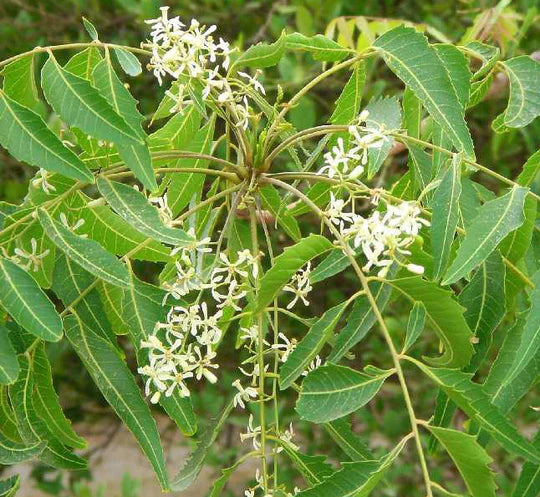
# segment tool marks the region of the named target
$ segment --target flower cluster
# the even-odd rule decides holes
[[[149,40],[141,46],[151,50],[152,56],[149,66],[161,86],[163,76],[170,75],[178,82],[165,94],[176,103],[169,111],[174,112],[181,111],[184,105],[190,98],[193,89],[192,82],[197,80],[203,87],[201,96],[204,101],[211,96],[217,104],[228,105],[236,121],[236,125],[244,129],[249,125],[250,112],[247,98],[251,90],[265,94],[264,88],[257,78],[261,71],[256,72],[254,76],[238,71],[237,75],[247,81],[236,80],[233,88],[226,75],[222,75],[220,71],[228,72],[232,50],[228,42],[220,38],[217,43],[212,35],[216,30],[216,26],[201,26],[197,20],[192,19],[188,27],[177,17],[168,19],[168,7],[161,7],[161,17],[145,21],[152,26]]]
[[[37,272],[40,268],[43,260],[50,252],[48,248],[41,252],[38,252],[38,246],[36,238],[31,238],[30,245],[32,246],[30,251],[17,247],[14,250],[14,254],[10,256],[4,247],[2,247],[3,257],[8,258],[21,267],[29,271]]]
[[[331,223],[337,226],[341,235],[347,242],[351,241],[355,248],[360,248],[367,260],[364,270],[368,271],[374,266],[380,268],[378,275],[384,278],[398,254],[411,255],[407,248],[418,234],[422,226],[429,226],[430,222],[420,217],[421,211],[416,202],[402,202],[397,205],[387,204],[385,213],[378,210],[373,211],[368,217],[364,217],[352,211],[344,212],[349,200],[337,199],[332,195],[326,214]],[[406,266],[412,273],[423,274],[423,267],[414,264],[410,264]]]
[[[363,173],[369,157],[369,149],[374,149],[381,148],[389,139],[384,129],[376,125],[368,126],[366,122],[369,116],[369,110],[363,110],[355,123],[349,126],[350,142],[350,148],[345,149],[345,144],[343,138],[338,138],[337,143],[331,150],[324,155],[325,164],[318,172],[319,175],[326,175],[331,179],[335,177],[340,180],[353,179],[358,177]]]
[[[310,281],[311,265],[309,261],[305,267],[297,271],[293,276],[290,282],[282,290],[293,293],[294,297],[292,301],[287,305],[287,309],[291,309],[300,298],[306,307],[310,304],[306,297],[312,289],[312,286]]]

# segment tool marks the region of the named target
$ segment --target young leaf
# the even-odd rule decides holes
[[[334,110],[328,121],[333,124],[350,124],[357,116],[360,110],[360,106],[366,77],[364,64],[359,64],[354,69],[349,80],[348,80],[336,102]]]
[[[386,379],[393,372],[385,372],[375,376],[369,376],[347,367],[329,364],[320,367],[310,372],[303,381],[302,388],[296,407],[297,412],[302,418],[315,423],[324,423],[337,419],[357,410],[371,400],[377,393]]]
[[[0,325],[0,383],[5,385],[13,383],[17,379],[19,372],[19,367],[15,349],[14,349],[8,336],[8,330],[4,326]]]
[[[300,497],[367,497],[375,487],[382,479],[386,470],[387,470],[402,450],[406,442],[405,438],[389,453],[377,461],[346,462],[342,464],[342,468],[326,479],[321,483],[309,489],[302,491],[296,495]]]
[[[538,81],[540,78],[540,62],[527,55],[523,55],[507,60],[502,63],[508,76],[510,84],[510,94],[507,108],[503,114],[504,125],[509,127],[516,128],[525,126],[534,120],[540,113],[540,95],[538,91]]]
[[[436,438],[446,450],[456,465],[472,497],[495,497],[496,487],[493,474],[489,467],[492,459],[479,444],[474,436],[463,433],[452,429],[437,427],[426,424],[425,426]]]
[[[142,368],[148,361],[148,355],[145,350],[140,348],[140,342],[147,339],[153,333],[157,323],[166,321],[167,308],[162,305],[164,292],[156,287],[141,281],[133,275],[130,287],[125,291],[123,305],[123,319],[127,323],[130,337],[137,352],[138,363]],[[197,429],[197,420],[189,397],[181,397],[176,389],[170,397],[164,395],[160,397],[159,403],[176,423],[180,430],[187,436],[193,435]]]
[[[342,314],[349,302],[346,301],[333,307],[325,312],[315,323],[293,351],[292,351],[287,360],[282,366],[280,372],[280,388],[283,390],[289,387],[305,370],[319,352],[330,337]]]
[[[7,149],[14,158],[34,166],[40,167],[53,172],[57,172],[73,179],[90,182],[94,182],[94,177],[90,171],[84,164],[72,151],[65,147],[58,137],[49,129],[40,116],[8,97],[4,91],[0,90],[0,144]]]
[[[30,109],[37,113],[41,110],[42,105],[39,100],[39,96],[36,84],[35,71],[35,55],[20,58],[7,65],[2,69],[1,74],[3,77],[3,91],[12,99],[28,109]]]
[[[463,110],[458,99],[449,76],[445,68],[434,49],[429,45],[425,36],[411,27],[400,26],[389,31],[377,38],[373,45],[375,49],[381,52],[389,68],[413,91],[436,122],[440,125],[450,138],[454,146],[458,151],[462,151],[469,157],[474,157],[474,147],[463,116]]]
[[[285,47],[285,41],[286,37],[283,33],[278,40],[271,44],[259,43],[248,48],[233,64],[236,67],[242,67],[263,68],[273,66],[278,63],[283,55]]]
[[[480,59],[482,63],[481,67],[474,73],[473,78],[474,80],[478,80],[481,78],[491,70],[497,62],[500,56],[500,48],[485,44],[475,40],[467,43],[465,47],[468,51],[472,51],[477,59]]]
[[[329,361],[336,362],[340,360],[351,348],[362,340],[373,326],[376,320],[375,315],[367,297],[360,296],[355,299],[354,305],[347,319],[347,323],[338,334],[328,359]],[[371,285],[370,289],[380,310],[384,309],[391,293],[391,288],[378,282]]]
[[[529,187],[537,176],[540,170],[540,149],[528,158],[528,159],[524,165],[521,172],[516,180],[517,183],[523,186]]]
[[[100,193],[114,210],[119,215],[140,232],[153,239],[176,246],[186,246],[193,242],[193,238],[182,230],[165,226],[161,220],[158,210],[148,202],[145,196],[130,186],[120,183],[111,181],[105,178],[98,178],[97,185]]]
[[[33,372],[35,388],[34,406],[40,416],[47,425],[56,439],[68,447],[79,448],[84,448],[88,445],[85,440],[77,435],[72,428],[71,423],[65,416],[60,405],[59,400],[53,385],[51,367],[46,353],[44,344],[40,343],[36,348],[33,355]]]
[[[523,207],[528,188],[514,187],[509,193],[486,203],[481,207],[471,224],[467,229],[467,233],[458,250],[456,257],[447,271],[441,284],[446,285],[454,283],[466,275],[488,257],[489,255],[508,234],[521,226],[524,220]]]
[[[0,431],[0,464],[5,465],[10,465],[17,464],[36,457],[39,456],[44,449],[46,444],[43,442],[38,441],[33,444],[28,445],[15,442],[5,437]],[[0,491],[0,496],[4,495]]]
[[[471,374],[464,373],[454,369],[438,368],[432,368],[410,357],[406,358],[414,364],[440,387],[444,390],[451,399],[470,417],[477,422],[505,449],[532,462],[540,463],[540,452],[529,442],[522,437],[516,429],[490,400],[480,385],[471,382]]]
[[[107,401],[134,435],[150,462],[164,491],[168,489],[168,478],[158,430],[155,422],[148,407],[144,401],[132,375],[123,361],[115,347],[100,337],[87,327],[75,316],[68,316],[65,321],[66,336],[103,395]]]
[[[306,36],[300,33],[293,33],[285,36],[285,44],[287,49],[310,52],[315,60],[330,62],[336,62],[351,54],[351,50],[344,47],[327,37],[319,34],[311,37]]]
[[[71,126],[76,126],[86,133],[96,138],[123,145],[143,143],[139,135],[116,113],[103,96],[85,80],[76,76],[62,68],[51,54],[42,69],[42,87],[46,98],[57,114]]]
[[[413,307],[409,315],[407,326],[406,335],[404,344],[403,349],[404,352],[408,350],[416,341],[422,332],[424,328],[426,313],[426,309],[422,302],[419,301],[414,303]]]
[[[259,313],[265,309],[279,292],[289,281],[292,277],[302,266],[315,257],[333,248],[332,243],[326,238],[320,235],[311,234],[294,245],[285,249],[283,253],[276,257],[274,264],[264,275],[260,281],[260,289],[258,294],[254,312]]]
[[[92,73],[93,84],[110,103],[116,113],[122,117],[125,121],[140,137],[143,141],[147,138],[142,129],[141,124],[143,117],[138,110],[136,101],[118,78],[109,60],[102,60],[94,69]],[[120,157],[124,162],[134,173],[136,178],[140,180],[146,188],[152,191],[157,189],[150,153],[146,144],[117,145]]]
[[[40,288],[32,277],[27,272],[11,261],[0,257],[0,304],[12,317],[18,324],[37,337],[49,341],[58,341],[62,334],[62,322],[54,306]]]
[[[98,33],[96,29],[92,23],[87,19],[84,17],[82,17],[82,21],[85,28],[90,37],[93,41],[97,41],[98,39]]]
[[[41,223],[46,233],[56,246],[64,252],[71,259],[95,276],[116,286],[125,287],[129,286],[129,274],[126,266],[119,261],[116,257],[108,252],[100,245],[95,241],[77,236],[59,222],[53,219],[44,209],[40,209],[38,216]]]
[[[444,175],[439,186],[434,195],[432,206],[433,214],[431,222],[431,239],[433,259],[433,272],[432,276],[436,281],[440,277],[446,268],[450,255],[450,250],[454,237],[458,221],[459,213],[459,199],[461,192],[461,161],[459,155],[455,155],[451,166]]]
[[[259,193],[264,207],[269,210],[272,215],[276,218],[278,223],[293,240],[297,243],[301,238],[301,232],[297,222],[290,213],[287,208],[282,209],[282,199],[273,185],[269,184],[259,189]]]
[[[452,292],[443,289],[435,283],[426,281],[419,276],[403,278],[385,281],[387,284],[397,289],[413,303],[420,302],[424,305],[427,314],[439,338],[444,345],[445,350],[442,356],[435,358],[430,358],[429,362],[439,366],[454,367],[462,367],[468,364],[473,352],[473,348],[470,342],[472,335],[463,315],[464,309],[452,297]]]
[[[134,77],[139,75],[142,73],[142,69],[141,64],[137,57],[132,53],[124,49],[120,48],[115,48],[114,51],[122,68],[126,74]]]

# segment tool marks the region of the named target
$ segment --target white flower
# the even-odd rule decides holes
[[[202,355],[199,347],[195,346],[193,349],[194,353],[197,358],[197,362],[195,364],[195,376],[197,380],[201,380],[203,376],[209,381],[213,384],[217,382],[217,377],[209,368],[217,369],[220,366],[216,364],[212,364],[212,360],[217,356],[216,352],[211,350],[207,348],[205,355]]]
[[[185,379],[189,378],[194,376],[192,371],[186,372],[176,372],[170,379],[170,383],[165,393],[167,397],[171,396],[175,388],[179,391],[180,397],[186,397],[190,396],[190,392],[185,383]]]
[[[279,436],[280,440],[290,447],[292,450],[296,451],[300,450],[298,446],[292,442],[292,440],[294,436],[294,431],[292,423],[290,423],[289,428],[285,430],[285,432]],[[282,447],[280,447],[275,451],[278,452],[278,453],[282,451]]]
[[[281,332],[277,335],[284,342],[282,343],[272,344],[272,349],[280,351],[281,357],[281,362],[286,362],[291,352],[295,349],[298,341],[294,338],[290,340]]]
[[[266,95],[266,93],[264,87],[256,78],[263,72],[259,70],[258,69],[253,77],[248,74],[244,72],[238,71],[238,75],[248,80],[248,84],[253,86],[254,89],[264,95]]]
[[[308,306],[309,302],[306,297],[312,289],[312,286],[309,278],[311,270],[311,262],[308,262],[305,268],[298,270],[292,278],[289,284],[284,287],[283,290],[294,294],[295,296],[291,302],[287,305],[287,309],[291,309],[300,298],[305,305]]]
[[[239,391],[235,395],[233,399],[233,403],[234,407],[240,406],[243,410],[245,407],[245,403],[250,401],[258,396],[258,391],[254,388],[249,386],[245,388],[242,386],[239,379],[237,379],[231,384]]]
[[[32,185],[37,188],[37,187],[41,186],[42,190],[47,194],[49,194],[56,191],[56,188],[52,184],[48,182],[48,178],[50,175],[46,169],[40,168],[37,173],[35,177],[32,181]]]
[[[252,444],[255,450],[260,450],[261,446],[259,439],[261,435],[261,427],[257,426],[255,427],[253,423],[254,419],[252,414],[250,414],[248,422],[247,433],[241,433],[240,436],[241,441],[243,442],[248,439],[252,439]]]
[[[37,239],[31,237],[31,251],[29,252],[23,249],[18,247],[14,249],[14,256],[10,258],[16,263],[27,270],[31,270],[37,272],[41,266],[43,260],[50,252],[49,248],[43,251],[44,252],[38,253]],[[26,260],[26,262],[22,261]]]
[[[424,270],[425,270],[423,266],[415,264],[408,264],[406,267],[410,272],[421,275],[424,274]]]
[[[303,376],[307,376],[308,373],[316,369],[321,366],[322,362],[322,361],[319,355],[316,355],[316,356],[311,362],[307,368],[302,374]]]
[[[167,383],[171,378],[171,372],[165,367],[161,365],[152,366],[147,364],[143,367],[138,367],[138,373],[148,377],[145,384],[145,395],[148,396],[151,394],[151,386],[157,387],[157,391],[151,396],[151,403],[157,403],[159,400],[161,392],[167,391]]]
[[[167,194],[162,195],[164,196],[158,197],[148,197],[149,202],[157,207],[160,217],[164,225],[168,227],[173,227],[173,215],[171,210],[168,205]]]

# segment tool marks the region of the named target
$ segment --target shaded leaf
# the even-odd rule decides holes
[[[19,367],[15,349],[14,349],[8,336],[8,330],[4,326],[0,325],[0,384],[8,384],[12,383],[17,379],[19,372]]]

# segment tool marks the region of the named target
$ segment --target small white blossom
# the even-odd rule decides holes
[[[34,179],[32,181],[32,185],[37,188],[37,187],[41,187],[43,191],[47,194],[51,194],[51,192],[55,192],[56,188],[50,183],[48,181],[50,174],[46,169],[40,168]]]
[[[281,362],[286,362],[291,352],[295,349],[298,341],[294,338],[290,340],[281,332],[277,336],[284,342],[282,343],[272,344],[272,349],[280,351],[281,357]]]
[[[243,410],[245,407],[245,403],[250,401],[258,396],[258,393],[256,389],[250,386],[245,388],[241,385],[240,380],[236,379],[232,384],[238,391],[235,395],[233,399],[233,403],[234,407],[240,406]]]
[[[49,248],[43,251],[44,252],[38,253],[37,239],[31,238],[30,245],[31,243],[31,251],[29,252],[23,249],[18,247],[14,249],[14,256],[11,257],[12,260],[19,265],[27,270],[31,270],[37,272],[40,268],[43,260],[50,252]]]
[[[300,298],[305,305],[308,306],[309,302],[306,297],[312,289],[309,277],[311,272],[311,262],[308,262],[305,267],[298,270],[292,278],[288,285],[286,285],[283,290],[294,294],[293,300],[287,305],[287,309],[291,309]]]
[[[240,438],[243,443],[245,440],[252,439],[252,444],[255,450],[259,450],[261,447],[260,441],[261,431],[261,426],[254,426],[254,419],[252,414],[250,414],[248,422],[247,433],[240,433]]]
[[[301,374],[306,377],[308,373],[316,369],[321,366],[322,362],[322,361],[319,355],[316,355],[316,356],[311,362],[308,366],[306,370]]]

